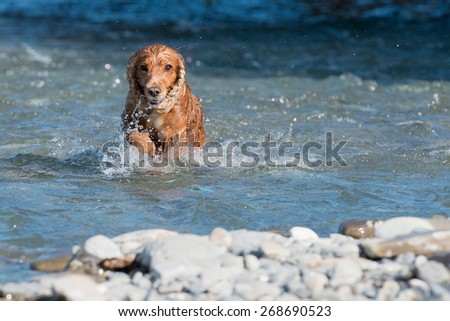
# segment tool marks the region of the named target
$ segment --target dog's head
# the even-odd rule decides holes
[[[144,48],[135,53],[130,57],[127,68],[127,77],[132,93],[138,98],[145,97],[149,108],[155,109],[159,113],[165,113],[171,110],[179,97],[181,87],[185,80],[185,65],[184,60],[180,54],[175,50],[167,46],[156,44]]]

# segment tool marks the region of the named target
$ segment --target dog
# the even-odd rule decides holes
[[[199,100],[192,92],[185,79],[185,63],[183,58],[175,49],[159,44],[154,44],[138,51],[130,57],[127,67],[127,78],[129,85],[129,90],[125,104],[125,109],[122,115],[123,130],[129,143],[137,148],[141,153],[152,155],[166,153],[171,147],[184,146],[203,147],[206,137],[203,125],[203,111]]]

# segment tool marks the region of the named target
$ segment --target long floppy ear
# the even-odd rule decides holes
[[[185,73],[186,75],[185,67],[185,62],[183,58],[180,54],[177,54],[178,66],[179,66],[178,75],[178,79],[182,81],[179,82],[184,82],[185,80]]]
[[[135,96],[138,96],[140,90],[138,85],[136,81],[136,70],[137,66],[136,65],[138,58],[141,53],[141,51],[137,51],[139,52],[134,53],[130,58],[127,65],[127,80],[129,84],[130,88],[130,89]]]

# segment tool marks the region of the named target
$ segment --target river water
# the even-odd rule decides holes
[[[113,236],[138,229],[161,228],[194,233],[208,233],[214,228],[288,231],[291,226],[307,226],[323,236],[336,232],[342,220],[353,218],[386,218],[402,215],[429,217],[436,214],[447,215],[450,210],[450,45],[449,23],[409,24],[362,22],[304,24],[290,29],[201,29],[183,28],[181,33],[169,28],[139,28],[113,23],[96,23],[55,20],[0,18],[0,117],[2,140],[0,147],[0,283],[27,278],[37,273],[29,270],[30,261],[59,253],[95,234]],[[156,41],[178,48],[187,61],[187,79],[194,93],[202,98],[207,139],[224,147],[252,142],[260,145],[269,135],[274,142],[273,163],[264,161],[265,153],[262,148],[252,149],[260,163],[242,167],[243,153],[239,147],[232,149],[220,166],[169,166],[162,169],[136,163],[136,151],[120,144],[120,117],[127,91],[125,68],[129,56],[138,49]],[[301,153],[304,145],[314,146],[308,156],[315,163],[285,161],[295,152]],[[327,142],[343,160],[337,161],[333,156],[326,165],[327,131],[333,138]],[[293,144],[284,156],[275,154],[282,143]],[[122,149],[135,164],[120,164]],[[116,159],[104,145],[119,148]]]

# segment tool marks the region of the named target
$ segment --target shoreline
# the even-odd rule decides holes
[[[183,234],[167,230],[158,229],[135,231],[111,238],[101,235],[94,236],[85,241],[83,246],[73,246],[73,256],[56,258],[33,263],[33,268],[49,272],[24,282],[13,282],[0,285],[0,300],[269,300],[450,300],[450,220],[442,217],[427,219],[411,217],[397,217],[386,221],[374,220],[351,220],[342,224],[340,230],[341,234],[332,234],[328,237],[319,238],[315,232],[306,227],[292,227],[288,233],[262,232],[243,230],[228,231],[217,227],[208,235]]]

